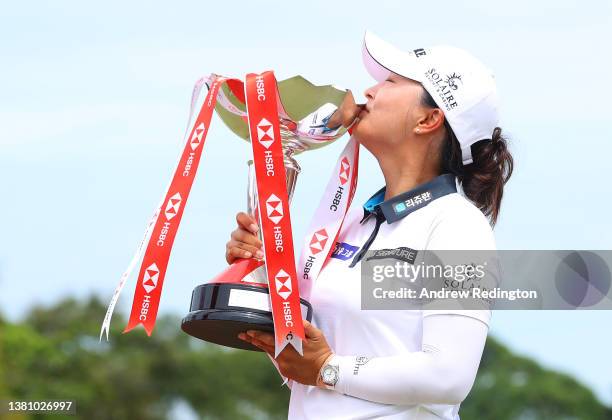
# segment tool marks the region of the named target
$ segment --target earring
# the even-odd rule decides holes
[[[416,133],[420,133],[420,128],[417,128],[416,131]]]

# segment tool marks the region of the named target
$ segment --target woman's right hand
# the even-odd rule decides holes
[[[341,126],[348,128],[355,122],[362,110],[366,108],[366,104],[356,104],[351,91],[349,89],[338,109],[332,114],[326,125],[329,129],[335,129]]]
[[[262,248],[263,244],[257,235],[259,228],[254,218],[244,212],[240,212],[235,216],[238,226],[231,234],[231,238],[226,245],[226,261],[231,265],[237,258],[249,258],[254,257],[257,259],[263,259],[264,255]]]

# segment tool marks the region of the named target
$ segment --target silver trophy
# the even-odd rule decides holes
[[[237,260],[209,282],[198,286],[193,291],[189,313],[182,319],[182,329],[188,334],[206,341],[230,347],[258,351],[262,351],[247,342],[236,338],[239,333],[251,329],[273,332],[273,323],[264,262],[252,258]],[[299,75],[277,83],[280,100],[278,111],[289,202],[292,197],[301,168],[294,157],[300,153],[328,145],[346,133],[339,109],[355,109],[353,97],[350,91],[331,86],[316,86]],[[219,91],[216,112],[233,133],[250,143],[243,84],[238,83],[225,83]],[[254,165],[250,159],[248,167],[247,210],[256,220],[260,220]],[[310,321],[312,317],[312,307],[306,300],[300,299],[303,318]]]

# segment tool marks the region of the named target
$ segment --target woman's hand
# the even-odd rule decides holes
[[[330,118],[326,125],[329,129],[334,129],[342,126],[346,128],[350,127],[357,118],[362,110],[365,108],[365,104],[356,104],[351,91],[348,91],[339,107]]]
[[[327,342],[321,330],[315,327],[309,322],[304,319],[304,327],[306,338],[303,342],[303,356],[300,356],[297,352],[291,345],[287,345],[282,351],[276,359],[280,373],[284,376],[303,384],[315,386],[321,368],[326,359],[333,353]],[[238,338],[248,342],[268,353],[272,357],[274,357],[274,335],[270,333],[260,331],[250,330],[245,333],[239,333]]]
[[[257,235],[259,228],[254,218],[243,212],[239,212],[236,217],[238,227],[231,234],[231,238],[226,245],[226,261],[231,265],[237,258],[249,258],[254,257],[261,260],[264,256],[262,248],[263,245]]]

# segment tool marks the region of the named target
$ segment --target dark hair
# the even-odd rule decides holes
[[[443,142],[441,157],[441,173],[453,173],[459,181],[466,196],[489,218],[492,225],[496,223],[500,210],[504,186],[512,175],[514,163],[512,156],[508,149],[507,140],[501,134],[501,128],[495,128],[490,139],[484,139],[472,144],[471,149],[473,163],[463,166],[461,147],[449,123],[445,117],[444,123],[446,136]],[[422,104],[432,108],[439,108],[431,96],[423,87]]]

